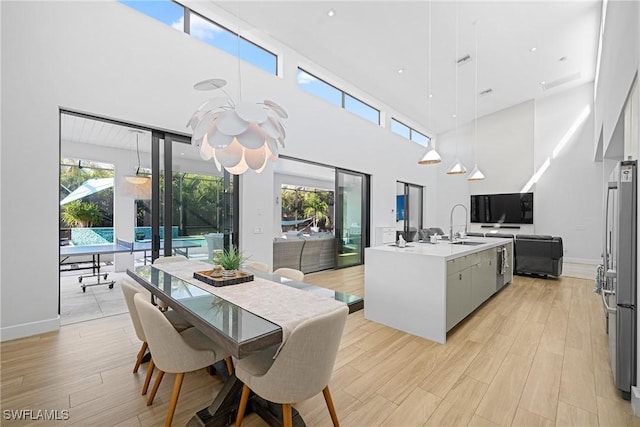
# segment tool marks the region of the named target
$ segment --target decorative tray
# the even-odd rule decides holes
[[[201,281],[213,286],[219,287],[238,284],[254,280],[254,275],[249,273],[238,271],[236,272],[235,276],[229,277],[219,276],[221,277],[213,277],[214,270],[207,270],[192,273],[194,278]]]

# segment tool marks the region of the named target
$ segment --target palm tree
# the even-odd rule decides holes
[[[323,200],[321,198],[319,194],[315,192],[308,194],[304,202],[305,207],[304,212],[305,217],[313,217],[312,224],[313,227],[317,227],[319,220],[327,216],[326,213],[328,210],[328,204]]]
[[[63,206],[61,216],[64,223],[71,227],[91,227],[92,225],[100,222],[103,216],[99,207],[94,203],[77,200]]]

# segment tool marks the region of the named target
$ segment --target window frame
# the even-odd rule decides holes
[[[339,107],[346,111],[356,115],[361,118],[377,125],[380,126],[381,124],[382,111],[348,92],[344,90],[308,71],[304,67],[297,66],[296,81],[300,71],[310,76],[329,87],[338,91],[341,95],[341,101]],[[376,123],[361,115],[351,109],[346,108],[346,98],[347,96],[359,103],[369,108],[377,113],[378,118]],[[305,92],[309,93],[334,105],[336,105],[325,98],[318,96],[313,92],[303,89]],[[298,82],[297,85],[300,89],[301,86]]]

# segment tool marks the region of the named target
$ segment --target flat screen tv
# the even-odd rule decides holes
[[[504,194],[493,194],[471,195],[470,212],[470,219],[472,223],[494,223],[517,224],[533,224],[533,193],[508,193]]]

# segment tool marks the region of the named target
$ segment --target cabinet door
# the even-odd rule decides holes
[[[446,329],[449,330],[467,316],[473,309],[471,299],[471,268],[469,268],[447,275],[446,316]]]
[[[491,259],[490,255],[495,254],[495,250],[489,250],[482,253],[484,255],[479,263],[472,267],[472,281],[471,290],[473,310],[479,306],[491,296],[496,290],[496,278],[497,270],[495,261]]]

